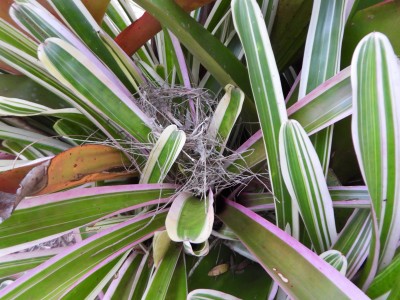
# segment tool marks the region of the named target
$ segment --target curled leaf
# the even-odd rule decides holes
[[[0,223],[1,223],[5,220],[10,217],[11,214],[14,209],[15,200],[16,196],[12,194],[8,193],[0,192]]]
[[[166,219],[166,229],[171,240],[178,242],[184,241],[196,244],[200,244],[206,241],[211,234],[214,218],[213,198],[212,193],[205,199],[201,200],[191,195],[190,193],[182,192],[175,199],[171,206]]]

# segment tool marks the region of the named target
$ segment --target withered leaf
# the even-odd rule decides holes
[[[20,202],[26,197],[34,196],[56,192],[81,185],[90,182],[120,178],[127,178],[138,174],[130,169],[131,163],[124,153],[117,149],[108,146],[100,145],[85,145],[72,148],[57,155],[47,161],[41,163],[32,168],[32,166],[13,169],[0,174],[0,183],[10,182],[12,187],[6,188],[1,188],[1,195],[0,216],[3,221],[8,218]],[[17,181],[20,187],[15,191]]]
[[[227,272],[229,269],[229,264],[227,263],[223,263],[225,264],[221,264],[214,267],[208,272],[208,276],[215,277]]]
[[[1,223],[8,218],[9,218],[14,209],[16,205],[15,206],[16,195],[8,193],[0,192],[0,223]]]
[[[48,161],[38,166],[34,167],[24,178],[21,182],[16,194],[16,207],[22,199],[29,196],[33,196],[44,188],[47,184],[47,170],[51,162],[52,161]]]

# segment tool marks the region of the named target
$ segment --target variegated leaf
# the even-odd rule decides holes
[[[157,142],[154,146],[152,150],[145,166],[140,180],[141,183],[162,183],[182,150],[186,140],[186,136],[183,131],[177,129],[176,125],[170,125],[163,131],[159,138]]]
[[[227,85],[225,88],[226,93],[220,101],[215,111],[210,124],[208,131],[211,139],[217,141],[219,146],[218,147],[220,151],[223,151],[235,123],[239,116],[241,112],[244,100],[244,93],[239,89],[231,85]]]
[[[256,0],[234,0],[231,5],[234,24],[243,45],[249,70],[249,74],[253,93],[264,141],[273,192],[276,198],[275,202],[277,219],[277,223],[280,228],[284,228],[289,224],[294,235],[297,236],[298,226],[297,212],[292,210],[292,203],[282,177],[280,164],[278,159],[279,155],[278,142],[281,124],[287,120],[287,116],[281,84],[279,75],[270,42],[266,26],[260,9]]]
[[[357,47],[352,60],[353,113],[352,124],[352,131],[353,141],[361,171],[371,196],[372,212],[372,217],[376,219],[373,232],[373,241],[370,252],[368,274],[363,277],[364,288],[368,286],[376,271],[377,257],[380,270],[389,264],[395,253],[400,237],[400,109],[399,101],[400,97],[400,70],[397,57],[387,37],[380,33],[371,33],[362,40]],[[375,251],[380,242],[380,249]]]
[[[209,237],[211,233],[214,219],[213,197],[211,194],[205,199],[201,200],[188,193],[183,192],[177,195],[172,204],[166,220],[166,227],[169,237],[176,242],[185,241],[197,244],[205,242]]]
[[[57,38],[51,38],[39,47],[39,58],[49,71],[52,74],[61,82],[76,93],[87,105],[101,114],[105,114],[109,120],[113,122],[137,140],[144,142],[148,141],[150,130],[150,120],[134,103],[128,95],[128,91],[122,87],[121,83],[117,81],[112,81],[103,67],[98,67],[96,63],[90,60],[82,53],[77,49],[66,42]]]
[[[321,253],[320,256],[322,258],[328,263],[336,269],[342,274],[345,276],[347,271],[347,260],[345,256],[343,254],[336,250],[328,250],[328,251]]]
[[[332,202],[321,166],[314,148],[309,138],[304,130],[297,121],[290,120],[283,124],[281,129],[279,143],[280,155],[283,177],[291,196],[298,208],[314,248],[317,253],[321,253],[329,249],[335,241],[337,237],[335,221]]]

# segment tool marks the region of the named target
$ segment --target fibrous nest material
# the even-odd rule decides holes
[[[230,172],[227,168],[228,163],[241,158],[244,154],[238,154],[210,136],[208,131],[215,109],[218,104],[218,99],[205,89],[197,88],[173,87],[156,87],[148,85],[141,88],[138,98],[138,105],[152,120],[152,132],[155,142],[167,126],[173,124],[186,133],[186,142],[181,154],[176,161],[174,171],[169,173],[168,181],[181,185],[181,191],[190,192],[202,198],[211,189],[217,192],[233,186],[245,184],[257,176],[249,169],[239,165],[240,172]],[[151,151],[153,145],[148,145],[147,151]]]

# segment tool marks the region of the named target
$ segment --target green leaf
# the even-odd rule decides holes
[[[214,219],[213,196],[211,192],[206,199],[201,200],[191,195],[190,193],[182,192],[176,196],[168,213],[166,221],[166,229],[171,240],[177,242],[186,241],[197,244],[205,242],[209,237],[211,233]]]
[[[1,248],[0,253],[10,253],[14,251],[12,247],[17,247],[21,244],[48,237],[56,234],[65,232],[103,218],[107,216],[114,215],[121,210],[134,206],[140,207],[165,202],[157,199],[170,196],[174,189],[168,186],[152,185],[143,185],[141,186],[131,186],[101,187],[62,192],[34,198],[23,200],[9,219],[5,220],[0,226],[0,242]]]
[[[164,257],[169,248],[171,241],[168,235],[167,231],[163,230],[165,231],[157,232],[155,233],[153,239],[153,256],[154,266],[157,268]]]
[[[0,278],[4,278],[9,276],[27,271],[43,263],[55,255],[59,254],[62,249],[58,248],[55,249],[43,250],[31,252],[20,253],[7,255],[0,258]]]
[[[150,120],[140,110],[127,95],[127,91],[123,89],[118,81],[111,81],[102,68],[97,66],[95,62],[91,61],[82,53],[66,42],[55,38],[51,38],[39,47],[39,58],[49,71],[60,81],[73,91],[89,106],[100,114],[104,115],[121,128],[125,130],[139,141],[144,142],[148,141],[150,130]]]
[[[47,297],[53,299],[59,298],[63,293],[86,273],[100,264],[105,264],[134,246],[151,237],[155,231],[162,229],[166,214],[164,211],[160,211],[155,214],[153,213],[134,218],[105,230],[69,248],[62,253],[54,257],[42,265],[25,274],[22,278],[0,291],[0,296],[2,299],[29,298],[40,298]]]
[[[320,253],[328,250],[337,237],[335,221],[332,203],[321,165],[314,148],[310,140],[301,125],[296,121],[291,120],[283,124],[281,129],[279,143],[280,157],[283,176],[287,187],[291,196],[298,208],[301,215],[307,231],[316,252]]]
[[[339,0],[326,0],[324,1],[319,0],[314,1],[311,19],[307,37],[301,74],[299,92],[300,99],[340,71],[340,62],[341,48],[344,28],[347,16],[346,6],[351,6],[353,1]],[[313,143],[323,168],[325,177],[327,175],[329,164],[333,131],[332,126],[321,132],[316,134],[313,138]]]
[[[67,102],[81,111],[92,122],[110,138],[114,140],[118,140],[121,139],[123,135],[119,132],[101,115],[94,108],[87,104],[78,97],[74,95],[71,91],[63,86],[45,70],[43,69],[43,65],[38,61],[36,57],[33,57],[23,52],[16,47],[3,41],[0,35],[0,58],[8,64],[29,77]],[[2,29],[4,24],[0,23],[0,29]],[[66,102],[58,104],[61,106]],[[54,101],[58,100],[56,97]]]
[[[368,34],[374,32],[380,32],[386,35],[391,42],[396,54],[400,56],[400,41],[398,38],[398,33],[397,29],[400,25],[400,17],[398,12],[400,8],[400,2],[396,1],[366,0],[362,1],[359,1],[359,5],[362,9],[355,13],[348,23],[344,35],[342,53],[342,66],[346,67],[350,65],[353,54],[359,42]]]
[[[7,125],[0,121],[0,139],[5,140],[9,140],[24,144],[31,144],[36,148],[50,151],[54,153],[59,153],[66,150],[70,148],[71,146],[54,138],[37,133]]]
[[[292,64],[295,60],[299,58],[301,49],[303,47],[306,40],[307,32],[308,27],[313,4],[313,0],[279,0],[279,2],[276,14],[276,18],[271,35],[271,40],[272,46],[276,55],[276,60],[279,70],[282,70]]]
[[[222,152],[227,143],[232,130],[241,112],[244,100],[244,95],[242,91],[238,89],[231,85],[227,85],[225,88],[226,93],[225,94],[220,101],[216,109],[212,118],[209,126],[208,133],[211,139],[217,141],[220,146],[219,149]]]
[[[262,132],[266,151],[269,171],[273,192],[276,197],[276,208],[277,222],[280,228],[285,228],[288,224],[296,237],[298,228],[297,219],[297,212],[292,211],[292,205],[290,197],[283,181],[279,159],[278,140],[281,124],[287,120],[287,116],[281,84],[272,49],[270,43],[267,30],[259,7],[255,0],[234,0],[232,3],[232,13],[235,26],[243,45],[249,70],[250,79]]]
[[[36,103],[40,105],[43,105],[52,109],[60,109],[65,108],[70,106],[67,102],[34,81],[27,77],[22,75],[17,76],[15,75],[2,74],[0,77],[0,95],[4,97],[11,98],[23,99],[32,103]]]
[[[38,45],[37,43],[33,41],[27,36],[5,21],[0,18],[0,40],[17,48],[21,51],[32,57],[35,57]]]
[[[102,29],[91,15],[87,9],[80,0],[62,1],[64,0],[50,0],[49,2],[62,18],[66,24],[94,53],[119,79],[125,86],[127,88],[133,93],[135,92],[135,86],[132,86],[131,82],[118,61],[113,53],[113,51],[105,45],[98,33],[102,33]]]
[[[373,299],[379,298],[387,293],[394,287],[399,284],[398,277],[400,273],[400,254],[397,254],[391,263],[385,268],[380,272],[378,274],[373,280],[367,291],[367,295]]]
[[[268,291],[272,284],[272,280],[266,273],[259,264],[249,260],[242,256],[232,251],[224,244],[218,244],[210,248],[210,253],[206,256],[200,258],[196,257],[187,257],[189,291],[200,289],[210,289],[222,292],[243,299],[267,299]],[[208,274],[219,266],[226,269],[228,264],[228,270],[224,273],[217,275]],[[219,272],[212,272],[216,274]]]
[[[45,157],[46,155],[44,152],[37,149],[35,147],[29,146],[29,144],[14,142],[16,141],[6,140],[1,143],[1,145],[11,153],[15,154],[19,159],[26,160],[34,160],[36,159]],[[11,165],[13,164],[12,162]]]
[[[226,225],[230,227],[268,273],[291,298],[296,299],[309,299],[318,298],[322,295],[328,295],[334,299],[369,299],[367,296],[335,269],[325,262],[314,253],[288,234],[263,218],[240,205],[230,201],[227,201],[225,208],[218,216]]]
[[[371,241],[371,236],[372,222],[370,212],[368,209],[356,209],[348,220],[345,226],[340,233],[332,248],[339,251],[345,255],[348,263],[346,277],[350,279],[354,278],[354,277],[362,266],[366,259]]]
[[[136,0],[134,1],[158,19],[160,23],[169,29],[180,41],[203,65],[218,81],[223,87],[228,84],[232,84],[239,87],[247,96],[251,97],[251,91],[246,69],[240,61],[216,38],[186,13],[172,0]]]
[[[140,183],[162,183],[182,150],[186,140],[186,136],[183,130],[178,130],[176,125],[171,125],[164,129],[164,130],[157,141],[152,150],[147,161],[140,179]]]
[[[346,275],[347,267],[347,260],[345,256],[340,252],[336,250],[328,250],[328,251],[321,253],[320,256],[322,258],[328,263],[345,276]]]
[[[135,291],[140,293],[139,289],[134,286],[136,277],[140,275],[147,262],[148,255],[145,256],[140,254],[135,251],[130,255],[118,271],[118,276],[114,277],[106,291],[104,296],[106,299],[123,300],[132,299],[132,296],[129,295]],[[146,270],[150,269],[147,265]]]
[[[353,141],[361,171],[371,197],[373,219],[376,215],[376,223],[374,223],[373,239],[380,240],[380,252],[374,252],[374,242],[371,246],[370,261],[379,255],[379,269],[382,269],[390,263],[395,253],[400,237],[400,187],[399,183],[400,177],[400,107],[398,99],[400,98],[400,71],[398,60],[386,36],[380,33],[372,33],[364,38],[357,47],[353,57],[352,66],[353,106],[352,131]],[[363,286],[368,286],[369,282],[373,277],[374,269],[373,266]]]
[[[149,300],[158,299],[162,300],[167,299],[178,299],[176,300],[186,299],[187,292],[186,281],[186,272],[184,262],[184,256],[182,256],[182,246],[172,242],[167,252],[156,271],[151,278],[146,291],[142,297],[143,300]],[[175,297],[171,297],[170,292],[171,287]],[[173,285],[177,289],[172,289]]]
[[[77,146],[83,143],[92,142],[99,142],[104,140],[107,138],[102,134],[101,134],[95,126],[88,126],[64,119],[60,119],[53,125],[53,129],[62,137],[70,143]]]
[[[287,111],[289,117],[298,121],[303,127],[309,135],[313,134],[343,119],[351,114],[352,110],[352,94],[350,78],[350,68],[347,68],[315,89],[302,99],[290,107]],[[236,160],[233,164],[244,165],[250,168],[265,160],[265,152],[262,140],[261,132],[257,132],[236,151],[242,154],[242,158]],[[234,166],[229,167],[234,169]]]
[[[207,289],[198,289],[189,293],[188,298],[188,300],[241,300],[238,298],[233,296],[219,291]]]
[[[88,272],[68,289],[63,293],[62,299],[71,299],[69,300],[78,299],[88,299],[95,300],[96,298],[115,275],[119,276],[118,275],[118,271],[122,264],[124,263],[131,251],[129,250],[123,254],[115,258],[111,261],[106,264],[102,263],[98,265],[93,269],[89,272]]]

